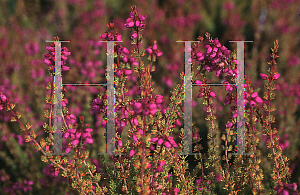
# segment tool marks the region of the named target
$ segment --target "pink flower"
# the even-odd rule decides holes
[[[209,95],[214,98],[216,98],[216,96],[214,92],[210,92],[210,94]]]
[[[68,147],[65,152],[66,153],[68,153],[72,150],[70,149],[72,148]]]
[[[250,103],[250,107],[253,107],[251,108],[255,107],[256,104],[255,101],[251,100]]]
[[[137,38],[137,33],[133,33],[130,38],[133,39]]]
[[[153,54],[151,53],[153,52],[150,46],[146,49],[146,53],[147,51],[149,54]]]
[[[122,147],[122,140],[118,140],[118,146],[121,147]]]
[[[163,96],[161,95],[156,95],[156,100],[154,101],[158,104],[162,103],[163,101]]]
[[[168,141],[164,143],[164,144],[166,148],[171,148],[171,145]]]
[[[72,145],[75,146],[80,142],[78,141],[80,140],[76,139],[72,141]]]
[[[262,104],[263,102],[263,101],[260,97],[256,97],[255,100],[257,103]]]
[[[128,69],[124,70],[124,75],[127,75],[125,76],[132,74],[132,70],[126,70]]]
[[[1,94],[0,96],[0,100],[3,102],[5,102],[7,98],[6,97],[5,95]]]
[[[68,129],[68,132],[74,134],[76,131],[76,129]]]
[[[250,96],[253,98],[257,97],[259,95],[257,94],[259,93],[255,92]]]
[[[158,139],[159,138],[155,137],[153,139],[152,137],[150,141],[154,143],[156,143]]]
[[[158,44],[154,43],[153,48],[153,50],[157,50],[157,45]]]
[[[263,80],[267,80],[268,78],[269,77],[265,74],[260,73],[260,75]]]
[[[129,157],[132,157],[135,153],[134,149],[133,151],[132,149],[129,153]]]
[[[198,85],[202,84],[202,82],[198,80],[197,81],[196,79],[195,84],[200,84]]]
[[[227,124],[226,125],[227,128],[231,128],[233,125],[233,123],[231,122]]]
[[[177,119],[175,122],[176,125],[179,126],[181,125],[180,121]]]
[[[274,80],[277,80],[280,76],[280,74],[275,74],[273,77]]]
[[[86,138],[85,141],[85,143],[92,144],[93,143],[93,139],[91,138]]]
[[[135,135],[133,135],[132,138],[135,143],[137,142],[137,136]]]
[[[139,17],[140,21],[142,22],[146,19],[147,15],[146,14],[144,15]]]
[[[157,143],[159,145],[160,145],[165,141],[161,138],[160,138]]]

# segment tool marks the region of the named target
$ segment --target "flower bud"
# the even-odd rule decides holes
[[[265,74],[260,73],[261,78],[264,80],[268,80],[268,76]]]

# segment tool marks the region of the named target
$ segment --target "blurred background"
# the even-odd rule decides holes
[[[48,122],[43,113],[50,106],[45,103],[45,98],[49,91],[45,88],[51,78],[43,61],[44,55],[48,53],[45,47],[51,45],[45,41],[57,36],[62,40],[71,40],[71,42],[61,44],[71,52],[66,65],[72,69],[63,73],[63,83],[105,83],[106,57],[105,53],[106,45],[99,42],[99,36],[107,30],[105,25],[113,22],[118,32],[122,35],[123,45],[129,49],[133,49],[129,39],[132,32],[124,27],[124,22],[129,16],[131,6],[136,4],[138,13],[146,16],[142,48],[153,45],[154,39],[163,54],[155,63],[156,69],[152,74],[155,89],[153,93],[163,95],[165,108],[170,101],[170,91],[181,82],[179,75],[184,69],[184,43],[176,43],[177,40],[194,40],[208,32],[232,51],[236,49],[236,43],[229,43],[230,40],[240,40],[253,41],[253,43],[245,43],[245,74],[251,78],[253,88],[261,88],[259,95],[263,97],[264,85],[258,73],[266,74],[274,41],[279,39],[279,49],[277,61],[278,71],[281,75],[276,84],[276,96],[274,102],[277,110],[274,114],[278,131],[279,142],[283,150],[283,154],[290,158],[289,165],[292,174],[291,181],[300,185],[300,167],[299,162],[300,146],[299,142],[300,120],[300,60],[299,56],[300,36],[300,0],[249,0],[245,1],[229,0],[212,1],[204,0],[138,0],[128,1],[108,0],[104,1],[88,0],[0,0],[0,91],[6,95],[10,101],[16,103],[16,108],[22,115],[21,122],[33,124],[33,129],[38,135],[38,140],[48,135],[43,131],[43,124]],[[0,191],[6,194],[77,194],[70,189],[68,181],[60,176],[56,177],[55,169],[40,161],[41,153],[35,152],[30,144],[25,143],[24,136],[16,123],[11,123],[9,114],[1,110],[0,115]],[[85,116],[85,123],[90,124],[93,129],[94,144],[88,147],[92,161],[100,170],[98,152],[105,152],[104,128],[102,124],[102,117],[93,113],[90,104],[99,91],[105,93],[105,87],[66,87],[69,110],[77,117],[81,115]],[[208,129],[201,100],[197,99],[198,92],[197,87],[193,88],[193,121],[202,138],[203,152],[207,151],[206,138]],[[217,86],[211,88],[217,95],[214,105],[217,109],[218,124],[221,132],[225,131],[225,124],[229,120],[230,106],[224,106],[225,88]],[[180,118],[181,126],[175,126],[174,137],[178,136],[179,130],[183,125],[183,118]],[[270,187],[270,178],[265,176],[265,185]],[[265,148],[265,142],[262,136],[260,147]],[[264,171],[268,173],[270,169],[267,165]],[[129,81],[134,82],[134,77],[129,77]],[[190,157],[191,168],[194,166]],[[144,63],[148,63],[145,56]],[[267,152],[261,154],[267,156]],[[270,162],[262,162],[266,165]]]

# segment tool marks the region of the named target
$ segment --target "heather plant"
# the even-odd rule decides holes
[[[16,110],[22,113],[22,120],[33,125],[31,129],[36,132],[39,140],[48,136],[43,129],[43,124],[49,121],[44,116],[44,110],[50,107],[44,100],[45,94],[50,95],[50,91],[44,87],[52,80],[42,62],[45,51],[45,40],[53,40],[53,35],[72,40],[72,42],[64,44],[73,54],[67,61],[67,66],[72,68],[63,74],[64,83],[105,83],[106,43],[99,43],[98,33],[106,31],[104,23],[113,22],[124,39],[122,45],[131,50],[129,37],[133,34],[124,25],[124,18],[128,16],[126,7],[136,3],[141,13],[147,14],[146,27],[143,33],[143,40],[140,47],[145,48],[156,40],[163,55],[158,57],[155,63],[155,70],[151,74],[153,81],[153,94],[160,94],[164,97],[161,104],[164,110],[170,102],[170,90],[180,82],[179,76],[184,66],[184,47],[182,43],[176,43],[177,39],[193,40],[208,31],[228,48],[234,49],[237,43],[229,43],[228,40],[253,40],[253,43],[245,43],[245,71],[252,82],[253,89],[262,88],[258,93],[262,100],[265,89],[263,85],[266,81],[262,80],[259,73],[266,73],[269,65],[265,62],[270,60],[270,47],[274,40],[278,39],[280,43],[279,56],[276,67],[281,76],[276,80],[276,97],[272,102],[277,110],[273,114],[277,121],[271,125],[279,130],[276,136],[283,153],[289,158],[288,164],[291,175],[290,181],[299,183],[299,70],[299,61],[297,56],[299,43],[299,12],[298,1],[246,1],[242,2],[234,1],[154,1],[150,3],[146,1],[129,2],[105,1],[43,1],[29,6],[30,1],[8,1],[8,8],[5,0],[1,2],[0,23],[1,27],[0,40],[1,44],[0,89],[11,101],[16,103]],[[9,193],[58,194],[73,193],[66,187],[70,184],[59,174],[55,177],[57,172],[52,166],[48,166],[40,161],[40,152],[33,151],[30,145],[25,143],[24,134],[20,134],[18,123],[9,122],[11,115],[3,109],[0,113],[0,139],[1,190]],[[68,92],[63,94],[68,101],[68,110],[77,117],[84,114],[84,120],[93,130],[91,134],[95,143],[86,145],[91,157],[87,161],[96,165],[97,172],[100,173],[99,157],[97,153],[105,151],[105,141],[102,136],[105,131],[105,122],[100,115],[90,114],[90,104],[99,89],[103,95],[106,87],[84,86],[63,86]],[[209,124],[205,121],[207,108],[203,105],[203,98],[197,98],[198,86],[193,86],[193,121],[201,139],[199,143],[203,146],[201,153],[207,153],[208,149],[207,137]],[[224,99],[227,93],[225,87],[210,86],[216,96],[211,106],[216,109],[215,122],[220,128],[217,132],[220,138],[224,131],[231,112],[230,105],[224,107]],[[270,151],[266,150],[268,137],[262,133],[263,127],[257,123],[256,129],[260,139],[257,145],[262,155],[260,166],[264,173],[263,183],[267,189],[271,189],[271,180],[272,162],[266,158]],[[183,125],[183,114],[176,123],[182,125],[173,127],[172,135],[178,145],[179,141],[180,129]],[[225,76],[216,77],[214,73],[206,73],[206,78],[212,82],[221,83]],[[190,154],[186,159],[188,163],[188,171],[191,172],[197,163]],[[132,74],[127,76],[128,88],[136,88],[135,78]],[[34,182],[27,192],[17,186],[24,184],[24,180]],[[122,134],[123,145],[127,140],[128,128],[126,124]],[[214,141],[219,146],[225,146],[225,142],[219,138]],[[107,159],[106,163],[113,167],[112,159]],[[130,97],[135,89],[124,93]],[[221,186],[217,186],[216,193],[220,193]],[[208,169],[203,169],[205,176],[209,173]],[[100,185],[106,185],[104,179]],[[73,123],[74,116],[70,115]],[[283,192],[284,187],[279,187]],[[12,9],[14,2],[16,6]]]
[[[15,108],[15,104],[2,92],[0,96],[1,104],[0,110],[5,109],[11,113],[11,122],[16,121],[25,133],[25,142],[31,142],[37,151],[42,152],[41,160],[49,165],[53,172],[43,172],[55,178],[60,174],[68,179],[71,187],[82,194],[212,194],[222,192],[226,194],[250,193],[257,194],[297,194],[297,185],[290,182],[290,175],[288,158],[282,154],[283,144],[278,142],[277,130],[274,126],[275,118],[271,113],[275,111],[275,107],[272,103],[275,97],[276,86],[274,82],[280,78],[276,65],[276,61],[279,44],[275,41],[270,60],[268,74],[260,73],[261,79],[266,81],[263,99],[259,97],[260,90],[252,87],[251,79],[245,77],[244,92],[245,103],[244,113],[239,113],[235,104],[237,97],[235,82],[238,74],[236,52],[232,52],[220,43],[218,38],[213,39],[209,33],[205,33],[205,37],[198,36],[198,42],[190,48],[191,52],[193,82],[200,89],[197,98],[203,101],[202,109],[206,111],[206,120],[209,126],[207,138],[200,136],[195,125],[193,125],[193,134],[195,158],[197,164],[193,170],[189,170],[188,155],[182,154],[184,150],[184,129],[180,128],[180,137],[172,137],[175,127],[181,127],[180,118],[184,117],[184,71],[180,75],[181,83],[172,90],[171,101],[167,107],[163,106],[164,96],[159,94],[154,95],[152,75],[155,70],[155,62],[163,55],[155,40],[151,46],[142,48],[143,37],[142,32],[146,26],[147,16],[138,14],[136,6],[132,6],[130,16],[125,22],[124,26],[130,30],[129,38],[134,48],[130,50],[118,43],[114,45],[115,71],[115,113],[116,135],[114,141],[116,148],[115,155],[111,154],[107,158],[101,155],[99,161],[94,161],[97,167],[88,161],[90,153],[87,149],[91,144],[96,144],[92,134],[93,130],[85,121],[85,117],[69,111],[68,106],[69,100],[62,95],[63,130],[56,130],[54,121],[55,89],[54,81],[55,71],[55,45],[59,39],[55,37],[56,42],[45,48],[49,51],[44,56],[43,62],[47,65],[51,79],[47,86],[50,94],[46,97],[45,102],[49,105],[44,114],[48,121],[42,125],[49,137],[37,140],[37,134],[31,130],[32,125],[21,122],[21,114]],[[107,119],[107,96],[102,89],[95,99],[91,101],[90,105],[95,114],[102,114],[102,127],[106,127]],[[221,132],[216,121],[218,115],[215,100],[223,101],[223,105],[230,105],[231,117],[226,123],[226,132]],[[237,121],[237,116],[244,116],[246,120],[245,125],[245,155],[229,155],[230,152],[239,150],[235,144],[241,141],[235,134],[236,127],[242,126]],[[111,41],[122,41],[122,36],[115,29],[114,23],[109,23],[107,31],[100,36],[100,40]],[[225,99],[219,98],[220,94],[213,91],[209,84],[213,75],[224,80],[225,88]],[[64,138],[61,148],[65,155],[53,155],[53,148],[55,141],[53,133],[60,131]],[[66,47],[62,47],[61,52],[62,67],[63,75],[73,68],[67,66],[67,61],[71,53]],[[262,128],[262,133],[267,143],[265,149],[258,146],[260,140],[263,136],[257,131],[258,121]],[[30,190],[33,182],[25,180],[22,184],[24,191]],[[201,139],[208,139],[208,151],[203,153]],[[37,50],[33,43],[33,48],[28,47],[29,54]],[[128,139],[125,139],[123,132],[126,128]],[[16,183],[13,189],[21,189],[20,185]],[[128,79],[136,83],[130,85]],[[271,178],[265,181],[264,177]],[[269,164],[272,168],[268,170]],[[143,59],[147,58],[148,62]]]

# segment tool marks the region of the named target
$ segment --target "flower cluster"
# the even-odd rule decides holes
[[[260,104],[260,106],[263,102],[263,100],[259,97],[257,92],[254,92],[254,93],[250,95],[249,93],[245,92],[245,97],[246,95],[245,102],[245,106],[248,102],[251,108],[252,106],[252,108],[255,107],[256,104]]]
[[[5,105],[8,100],[6,96],[1,93],[3,92],[0,92],[0,110],[2,110],[3,109]]]
[[[117,32],[113,31],[113,30],[115,27],[114,23],[110,23],[109,26],[107,23],[107,28],[109,28],[109,30],[108,30],[99,37],[100,38],[107,41],[122,41],[122,36]]]
[[[83,141],[83,146],[82,144],[83,148],[85,144],[92,144],[93,142],[93,140],[91,136],[91,131],[92,133],[93,129],[89,128],[84,129],[84,130],[79,126],[80,127],[76,130],[77,129],[68,129],[66,133],[65,131],[64,138],[71,138],[72,142],[73,143],[70,143],[68,148],[66,149],[65,153],[69,153],[71,151],[72,147],[76,147],[81,142],[79,141]],[[74,126],[77,126],[75,123]]]
[[[155,56],[153,57],[160,56],[163,54],[160,50],[157,49],[157,41],[154,41],[154,45],[152,47],[150,46],[147,47],[146,52],[151,56]]]
[[[279,184],[275,187],[275,190],[277,190],[277,194],[280,195],[298,195],[297,190],[297,184],[295,183],[289,184],[285,183],[281,184],[277,183]]]
[[[145,24],[143,23],[147,16],[145,15],[142,16],[136,12],[134,7],[131,8],[134,10],[130,12],[130,17],[127,19],[126,20],[124,26],[127,28],[135,28],[137,30],[143,29],[145,28]],[[135,34],[134,32],[132,36],[131,34],[131,39],[135,39],[137,36],[136,32]]]
[[[178,147],[178,146],[174,140],[173,141],[173,137],[167,136],[163,135],[165,136],[160,136],[152,138],[151,137],[151,142],[157,144],[159,146],[163,144],[164,144],[165,147],[169,149],[172,147]],[[154,148],[155,147],[151,148],[154,149]]]
[[[44,55],[44,59],[43,62],[48,66],[51,68],[55,67],[55,43],[48,46],[46,48],[48,51],[48,53]],[[63,71],[67,71],[70,70],[70,67],[66,66],[66,61],[68,57],[66,57],[72,54],[70,53],[66,47],[61,47],[61,63],[62,69]],[[58,41],[58,38],[55,39]],[[55,70],[54,68],[53,70]]]
[[[180,194],[213,193],[217,190],[222,190],[228,194],[234,194],[245,193],[244,189],[252,188],[252,194],[266,194],[265,183],[261,166],[265,166],[260,156],[259,138],[256,123],[259,117],[263,128],[263,139],[267,141],[265,150],[271,149],[268,155],[274,165],[270,173],[274,186],[268,186],[274,194],[297,194],[297,187],[295,183],[289,184],[290,173],[295,170],[296,162],[289,168],[287,157],[281,154],[282,150],[288,148],[289,144],[287,134],[281,138],[276,137],[277,129],[271,128],[276,119],[269,114],[276,109],[270,104],[275,95],[270,92],[275,88],[270,84],[281,76],[274,69],[276,54],[278,47],[278,42],[276,42],[268,75],[260,74],[261,78],[267,81],[266,86],[268,92],[264,95],[265,102],[259,97],[260,92],[251,87],[251,82],[247,77],[244,86],[245,108],[244,112],[237,111],[237,106],[230,106],[230,119],[224,122],[226,127],[225,132],[220,129],[215,121],[218,116],[215,112],[216,101],[223,104],[223,97],[215,94],[207,84],[210,78],[205,73],[216,71],[216,77],[225,76],[226,95],[223,105],[227,105],[237,99],[232,81],[238,76],[236,54],[220,44],[218,38],[212,39],[207,32],[204,43],[202,37],[197,38],[204,44],[195,44],[192,49],[191,61],[193,65],[198,64],[196,77],[201,73],[201,79],[194,81],[200,86],[198,98],[204,97],[204,109],[207,113],[208,128],[207,139],[210,143],[207,153],[203,155],[200,143],[201,138],[197,132],[193,132],[196,137],[192,152],[197,152],[195,159],[198,163],[195,169],[190,172],[186,171],[189,166],[184,156],[175,154],[175,152],[184,150],[185,133],[182,127],[179,134],[175,127],[181,126],[180,119],[184,114],[183,105],[185,94],[183,89],[184,83],[184,72],[180,75],[182,82],[176,86],[170,99],[171,103],[167,106],[162,95],[153,95],[151,73],[155,59],[163,54],[158,48],[157,41],[151,46],[141,49],[142,36],[141,32],[145,27],[146,15],[141,16],[133,5],[129,18],[125,22],[124,26],[133,31],[129,37],[135,49],[130,50],[118,43],[114,46],[115,68],[115,118],[116,136],[114,137],[117,155],[113,155],[108,159],[113,162],[113,166],[103,158],[90,160],[96,165],[91,165],[88,158],[89,154],[85,146],[94,143],[91,133],[93,129],[88,125],[83,123],[83,116],[79,117],[80,123],[76,123],[76,116],[67,109],[68,102],[67,98],[62,99],[63,144],[65,153],[70,153],[72,149],[76,149],[76,153],[68,159],[63,155],[53,156],[50,148],[53,144],[53,136],[56,120],[52,120],[55,115],[53,110],[54,102],[53,90],[54,86],[54,74],[46,89],[51,89],[51,96],[47,95],[46,103],[50,104],[50,109],[45,111],[44,116],[49,119],[49,125],[45,122],[43,127],[50,136],[37,142],[35,132],[30,130],[31,124],[23,125],[20,119],[21,115],[17,112],[12,111],[14,105],[8,103],[9,93],[6,97],[0,91],[0,111],[6,106],[12,113],[11,121],[17,121],[22,129],[26,134],[25,138],[4,132],[3,140],[7,141],[9,136],[18,138],[20,146],[25,142],[31,142],[37,150],[42,152],[41,161],[51,163],[42,172],[48,177],[54,179],[61,175],[68,178],[70,186],[83,194]],[[234,142],[241,143],[241,139],[234,136],[233,129],[234,125],[241,126],[241,121],[237,124],[237,116],[245,116],[246,120],[245,137],[245,152],[254,154],[247,157],[247,162],[239,155],[234,157],[234,162],[227,152],[233,151]],[[95,119],[100,124],[99,119],[103,118],[101,127],[106,127],[107,121],[107,97],[102,90],[97,98],[88,103],[97,115]],[[116,31],[114,23],[110,23],[106,32],[99,37],[108,41],[122,41],[121,35]],[[46,48],[49,53],[44,56],[44,63],[54,71],[55,51],[54,44]],[[25,181],[20,186],[17,182],[12,188],[17,190],[26,192],[31,191],[32,181]],[[65,46],[62,50],[62,70],[70,70],[66,65],[67,56],[71,54]],[[129,138],[125,141],[122,137],[122,132],[127,127]],[[128,91],[127,78],[137,84]],[[171,77],[165,76],[163,81],[168,85],[172,84]],[[149,63],[144,63],[143,58],[145,53],[149,54]],[[93,59],[86,66],[93,66]],[[167,67],[170,71],[173,67],[170,63]],[[26,54],[34,55],[37,51],[30,52]],[[270,112],[260,114],[263,109]],[[232,9],[232,5],[228,5],[227,10]],[[80,70],[87,75],[88,70]],[[221,148],[220,137],[224,144]],[[299,92],[293,88],[293,94]],[[7,189],[6,193],[15,193]],[[178,63],[174,69],[180,68]],[[26,45],[27,51],[31,47]],[[177,139],[182,141],[176,144]],[[5,146],[0,145],[0,150]],[[174,138],[170,135],[174,132]],[[30,112],[29,107],[25,110]],[[262,103],[265,103],[262,110]],[[222,189],[217,188],[222,185]]]

